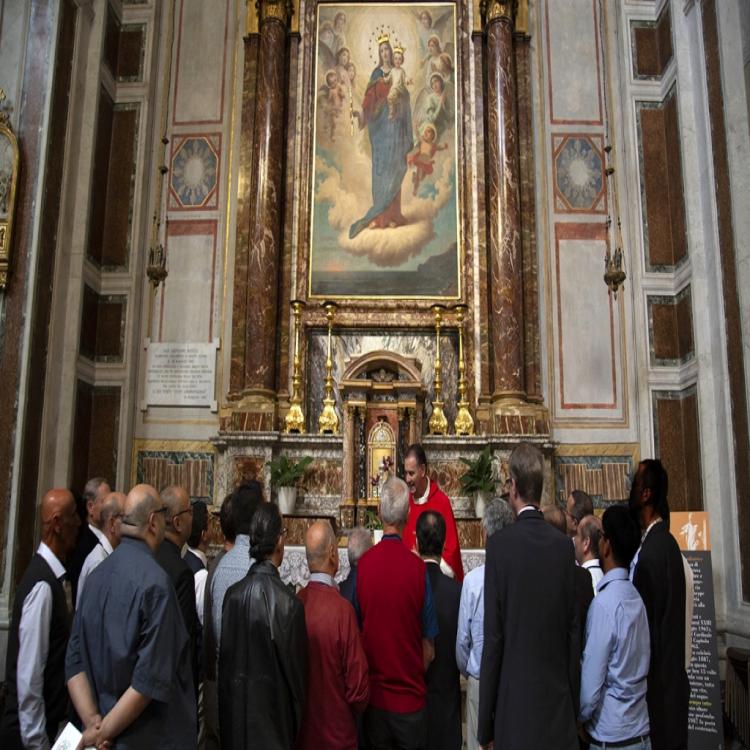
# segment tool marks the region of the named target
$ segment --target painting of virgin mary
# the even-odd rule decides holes
[[[424,85],[424,7],[390,2],[386,4],[320,4],[317,9],[318,28],[313,146],[313,182],[308,292],[311,297],[414,298],[457,299],[460,295],[461,247],[458,222],[457,135],[455,88],[442,87],[439,113]],[[440,38],[440,50],[455,70],[455,5],[447,3],[430,4],[431,35]],[[337,14],[346,13],[346,58],[338,59],[332,51],[329,37]],[[434,146],[424,142],[423,135],[429,120]],[[429,159],[429,167],[416,174],[417,162],[423,165]]]

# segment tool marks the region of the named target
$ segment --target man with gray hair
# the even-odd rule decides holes
[[[427,741],[425,672],[434,658],[434,639],[439,633],[426,564],[401,542],[409,511],[409,488],[403,480],[393,477],[385,483],[381,491],[379,512],[383,527],[383,540],[364,554],[359,562],[357,576],[356,608],[360,619],[363,645],[370,669],[370,704],[365,715],[364,727],[367,746],[373,750],[398,747],[404,750],[423,750]]]
[[[357,750],[357,728],[356,715],[364,712],[369,696],[368,664],[362,646],[354,610],[338,593],[334,579],[339,563],[338,549],[334,532],[329,521],[317,521],[307,530],[305,542],[310,577],[309,584],[297,594],[304,606],[308,645],[307,698],[300,732],[296,746],[300,750],[316,750],[321,747]]]
[[[82,495],[85,513],[82,517],[87,523],[81,525],[75,549],[66,563],[66,567],[71,585],[72,597],[74,604],[77,600],[77,593],[80,574],[84,563],[89,554],[103,538],[101,519],[101,505],[103,501],[110,493],[110,485],[104,477],[93,477],[86,482]]]
[[[478,750],[479,746],[477,739],[480,669],[482,654],[484,623],[484,584],[485,566],[481,565],[473,569],[465,576],[461,593],[458,620],[458,629],[455,647],[456,659],[459,670],[467,679],[466,717],[468,750]],[[488,539],[496,532],[513,523],[514,518],[511,508],[503,498],[494,498],[485,508],[482,520],[482,547],[486,546]]]
[[[119,492],[112,492],[102,501],[100,514],[102,537],[86,558],[80,573],[77,592],[76,607],[79,605],[86,580],[91,571],[112,553],[115,548],[119,545],[121,537],[121,520],[126,496]]]
[[[478,727],[478,740],[481,746],[524,748],[544,748],[548,750],[578,750],[578,739],[576,725],[580,680],[580,630],[574,580],[575,561],[571,541],[546,522],[539,509],[544,481],[544,460],[539,449],[529,443],[521,443],[512,452],[508,463],[511,482],[509,503],[516,516],[516,522],[492,536],[487,543],[484,591],[484,641],[481,664]]]
[[[356,595],[356,585],[357,565],[359,560],[366,551],[372,547],[373,543],[372,535],[370,531],[363,527],[359,526],[352,529],[348,536],[348,543],[347,552],[350,569],[349,573],[345,579],[339,584],[339,593],[354,606]]]
[[[85,729],[81,746],[110,747],[133,749],[164,747],[197,748],[196,709],[191,669],[188,637],[174,589],[167,574],[153,557],[164,538],[166,507],[155,488],[148,485],[136,485],[127,496],[124,506],[121,543],[88,577],[85,595],[76,614],[66,659],[66,675],[69,693]]]

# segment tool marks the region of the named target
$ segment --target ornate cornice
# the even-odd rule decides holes
[[[280,21],[285,27],[289,25],[293,12],[293,5],[291,0],[256,0],[255,5],[255,11],[260,25],[267,21],[274,20]]]

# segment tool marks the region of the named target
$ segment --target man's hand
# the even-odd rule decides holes
[[[84,750],[91,747],[101,750],[112,747],[112,743],[109,739],[105,739],[102,734],[102,717],[98,715],[85,729],[78,745],[77,750]]]

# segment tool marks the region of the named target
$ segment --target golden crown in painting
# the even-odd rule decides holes
[[[378,45],[389,42],[390,38],[389,34],[384,32],[384,33],[379,34],[377,38],[377,43]]]
[[[405,48],[399,44],[396,44],[393,49],[394,54],[397,53],[401,54],[403,57],[405,49]]]

